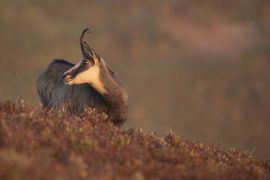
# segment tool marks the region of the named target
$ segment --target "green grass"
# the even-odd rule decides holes
[[[224,149],[200,143],[196,143],[170,132],[163,136],[159,136],[154,133],[147,133],[140,129],[121,129],[114,127],[107,117],[92,110],[88,110],[80,117],[72,116],[64,112],[64,109],[54,112],[47,112],[27,106],[22,102],[13,103],[9,101],[0,103],[0,179],[7,179],[115,179],[125,179],[129,178],[140,179],[243,179],[265,179],[270,178],[270,163],[256,160],[253,156],[246,152],[239,151],[234,148]]]

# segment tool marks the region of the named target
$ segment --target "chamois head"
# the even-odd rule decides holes
[[[104,88],[102,83],[100,80],[100,69],[103,64],[102,62],[102,58],[90,47],[84,39],[85,33],[90,32],[90,28],[87,28],[82,31],[80,39],[80,44],[83,57],[79,63],[78,63],[70,69],[63,74],[63,79],[65,83],[69,85],[76,84],[81,84],[88,83],[95,87],[97,90],[104,91]]]

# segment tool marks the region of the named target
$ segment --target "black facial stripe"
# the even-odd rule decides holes
[[[88,70],[90,68],[91,64],[85,64],[82,62],[78,67],[78,68],[72,70],[69,74],[72,78],[73,79],[79,74],[84,71]]]

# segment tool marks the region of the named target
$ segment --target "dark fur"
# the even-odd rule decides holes
[[[62,77],[64,73],[69,69],[75,65],[63,60],[56,59],[48,67],[46,71],[41,74],[37,82],[37,88],[40,100],[44,107],[49,108],[53,108],[58,107],[62,105],[70,105],[74,113],[79,113],[83,111],[87,107],[93,107],[101,110],[107,112],[107,108],[104,106],[105,102],[102,96],[93,88],[89,84],[75,85],[66,85],[63,81]]]
[[[37,89],[40,100],[44,108],[57,108],[63,105],[68,105],[71,112],[77,114],[81,113],[85,108],[89,107],[96,108],[98,111],[107,113],[112,122],[117,125],[122,125],[123,122],[126,121],[127,115],[127,99],[125,98],[126,94],[124,90],[119,83],[114,74],[110,69],[105,67],[105,66],[101,68],[101,78],[105,86],[107,93],[102,95],[98,92],[91,86],[87,84],[77,85],[66,85],[63,81],[62,77],[65,72],[75,65],[63,60],[57,59],[52,62],[48,67],[46,71],[41,74],[37,82]]]

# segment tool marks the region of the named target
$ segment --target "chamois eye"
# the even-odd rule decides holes
[[[83,61],[84,64],[90,64],[90,61],[84,60],[86,61]]]

